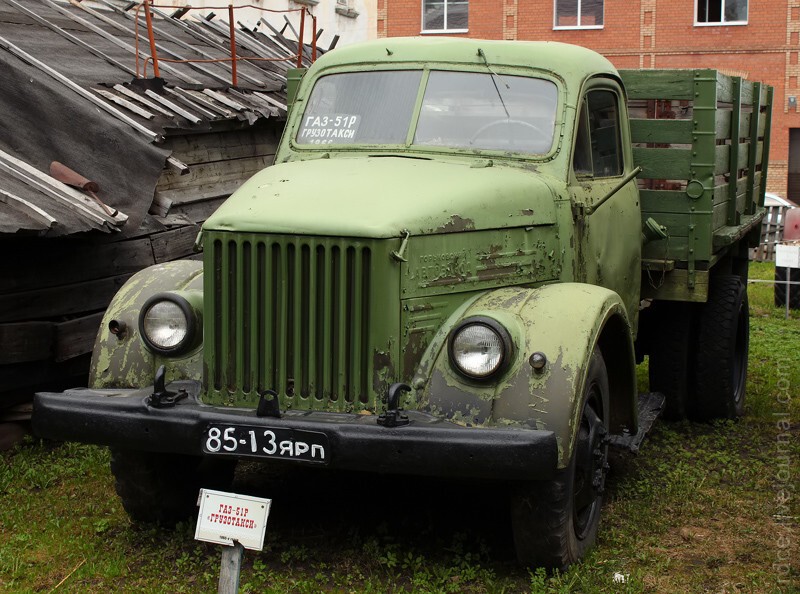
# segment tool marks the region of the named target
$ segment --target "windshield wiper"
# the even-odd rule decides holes
[[[492,68],[489,64],[485,54],[481,48],[478,48],[478,56],[482,58],[485,64],[491,75],[492,81],[498,97],[506,115],[507,119],[511,119],[500,90],[497,84],[497,80],[499,76]],[[510,87],[507,83],[503,83],[506,87],[510,89]]]

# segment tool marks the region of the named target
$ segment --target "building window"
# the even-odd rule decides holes
[[[598,28],[603,28],[604,0],[555,0],[554,25],[554,29]]]
[[[468,28],[468,0],[423,0],[423,32],[466,32]]]
[[[743,24],[747,24],[748,8],[748,0],[696,0],[696,25],[722,25]]]

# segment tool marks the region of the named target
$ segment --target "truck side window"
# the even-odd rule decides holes
[[[596,90],[588,92],[581,108],[572,167],[577,177],[591,176],[597,178],[618,176],[622,174],[623,168],[620,139],[619,113],[616,94],[606,90]]]

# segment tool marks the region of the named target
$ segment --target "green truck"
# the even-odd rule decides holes
[[[36,394],[33,421],[40,436],[110,445],[117,490],[129,515],[136,521],[170,522],[193,513],[198,487],[229,487],[238,459],[256,459],[268,464],[493,481],[509,492],[517,558],[526,565],[565,567],[580,558],[596,537],[611,444],[636,448],[661,407],[669,418],[731,418],[742,414],[748,351],[747,248],[757,242],[766,181],[772,88],[708,69],[618,71],[604,57],[584,48],[559,43],[396,38],[339,48],[318,60],[289,92],[292,105],[275,164],[248,180],[205,224],[198,240],[204,259],[157,265],[135,275],[113,299],[98,334],[87,388]],[[652,395],[638,396],[635,365],[648,357]]]

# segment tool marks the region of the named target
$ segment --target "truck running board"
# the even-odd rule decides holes
[[[628,450],[635,454],[639,452],[640,445],[662,411],[665,403],[665,396],[659,392],[653,392],[649,393],[644,393],[639,395],[638,416],[638,432],[635,434],[609,435],[608,442],[610,446]]]

